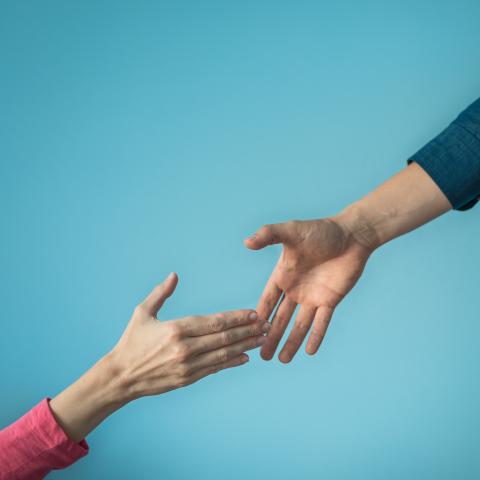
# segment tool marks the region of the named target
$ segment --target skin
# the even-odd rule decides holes
[[[139,305],[118,344],[89,371],[50,402],[52,412],[69,437],[76,441],[81,440],[102,421],[125,404],[142,396],[159,394],[188,385],[212,373],[244,364],[248,359],[245,351],[263,345],[261,354],[264,359],[271,359],[298,305],[298,311],[293,329],[279,355],[281,362],[290,362],[310,331],[306,350],[310,355],[316,353],[324,337],[335,308],[359,279],[371,254],[383,244],[426,223],[451,209],[450,203],[433,181],[418,165],[412,164],[362,199],[348,207],[335,217],[306,221],[295,221],[263,227],[244,242],[249,249],[258,250],[270,245],[280,243],[285,247],[258,303],[257,312],[242,310],[198,317],[188,317],[174,321],[160,322],[155,318],[164,302],[175,290],[178,279],[173,273]],[[268,332],[266,341],[261,332]]]
[[[291,319],[298,307],[294,325],[279,355],[280,362],[287,363],[291,361],[309,333],[306,352],[312,355],[318,351],[336,307],[358,281],[370,256],[381,245],[426,223],[451,209],[449,201],[425,171],[418,164],[412,163],[368,195],[348,207],[337,216],[317,220],[295,221],[261,227],[255,234],[244,241],[248,249],[257,250],[273,244],[283,244],[283,251],[267,283],[257,306],[257,312],[262,320],[270,320],[272,327],[261,350],[261,357],[266,360],[272,359]]]
[[[249,358],[244,352],[261,346],[265,340],[264,334],[270,327],[269,323],[260,322],[257,313],[252,310],[240,310],[203,316],[191,316],[176,320],[161,322],[157,319],[157,315],[166,299],[174,292],[178,281],[176,274],[171,274],[164,282],[156,287],[144,301],[136,307],[130,322],[114,349],[99,361],[79,379],[50,401],[50,407],[56,419],[70,438],[77,442],[84,438],[100,423],[114,412],[129,402],[144,396],[156,395],[189,385],[211,374],[245,364]]]

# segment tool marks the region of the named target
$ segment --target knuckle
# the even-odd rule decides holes
[[[178,322],[179,332],[180,333],[186,333],[187,335],[192,331],[196,329],[200,323],[204,321],[204,317],[200,316],[192,315],[194,316],[189,316],[185,317],[181,320]]]
[[[296,327],[297,331],[297,335],[301,335],[309,329],[309,324],[304,322],[299,322]]]
[[[143,304],[139,304],[137,305],[136,305],[133,312],[133,316],[138,317],[144,316],[146,312],[145,308]]]
[[[227,330],[227,331],[222,332],[222,344],[224,345],[228,345],[234,342],[235,340],[235,334],[232,332]]]
[[[261,333],[261,325],[259,324],[252,324],[248,329],[248,336],[252,336],[257,335],[260,333]]]
[[[259,233],[262,235],[267,235],[271,232],[272,226],[271,224],[265,224],[259,229]]]
[[[168,332],[172,338],[177,338],[180,336],[181,332],[181,328],[179,324],[175,322],[170,322],[165,324],[168,330]]]
[[[229,358],[227,349],[223,348],[223,349],[218,350],[217,357],[217,363],[222,363],[224,362]]]
[[[230,311],[232,312],[227,312],[223,314],[222,319],[225,325],[229,327],[237,326],[237,325],[242,323],[242,315],[240,312],[236,311]]]
[[[189,376],[191,372],[191,367],[186,364],[183,363],[178,366],[177,371],[179,377],[184,378],[185,378]]]
[[[223,345],[227,345],[229,344],[230,336],[229,332],[225,331],[221,333],[221,342],[219,342]]]
[[[211,333],[218,332],[220,329],[220,320],[216,317],[210,317],[207,322],[208,322],[208,327],[207,325],[208,331],[210,331]]]
[[[180,343],[175,347],[174,351],[174,355],[177,361],[182,362],[188,358],[190,352],[188,347],[185,345],[181,343]]]

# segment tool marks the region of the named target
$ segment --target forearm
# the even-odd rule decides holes
[[[356,241],[372,251],[381,245],[399,236],[415,229],[441,215],[453,207],[437,185],[425,171],[414,162],[363,198],[348,207],[334,218]]]
[[[130,400],[127,396],[127,390],[122,383],[123,381],[109,354],[100,360],[79,379],[50,401],[50,407],[57,421],[71,440],[77,442],[83,439],[106,418]]]

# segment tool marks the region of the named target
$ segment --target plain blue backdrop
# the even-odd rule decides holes
[[[480,93],[480,3],[476,1],[215,1],[11,1],[0,1],[0,184],[1,236],[0,425],[8,424],[43,398],[57,394],[113,346],[138,302],[172,269],[180,274],[180,286],[161,314],[165,318],[254,306],[280,251],[276,247],[260,252],[246,251],[241,241],[264,223],[333,215],[403,167],[407,158],[443,128]],[[435,222],[382,248],[372,257],[359,284],[337,310],[324,345],[313,359],[302,351],[291,365],[262,361],[256,352],[247,366],[212,377],[183,390],[135,402],[113,416],[88,437],[92,452],[69,470],[53,474],[52,478],[85,479],[415,479],[480,478],[480,327],[478,281],[479,207],[466,213],[450,213]]]

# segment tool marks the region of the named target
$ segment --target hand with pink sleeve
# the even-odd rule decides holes
[[[51,470],[65,467],[88,453],[88,447],[84,438],[105,419],[114,412],[129,402],[144,396],[161,394],[177,388],[184,387],[219,371],[244,365],[248,360],[246,352],[263,344],[269,325],[259,322],[256,312],[252,310],[239,310],[201,316],[190,316],[176,320],[158,321],[157,315],[166,299],[174,292],[178,281],[176,274],[171,274],[162,284],[158,285],[142,303],[135,308],[132,318],[116,346],[79,379],[50,401],[44,400],[19,420],[0,432],[0,480],[30,480],[42,478]]]

